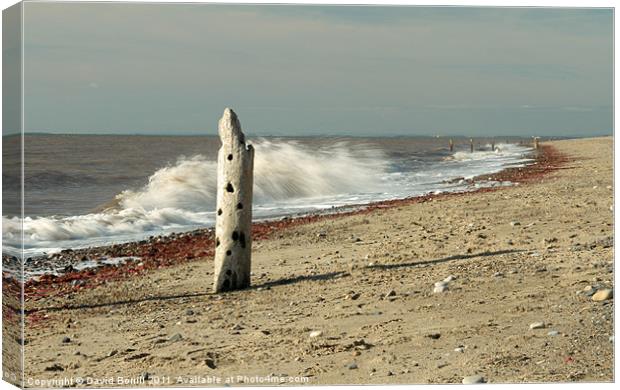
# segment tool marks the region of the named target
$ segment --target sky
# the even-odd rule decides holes
[[[248,135],[464,135],[468,136],[513,135],[587,136],[612,133],[613,10],[609,9],[304,6],[208,5],[202,4],[26,3],[24,11],[24,125],[27,132],[109,134],[217,134],[217,122],[226,106],[235,109]]]

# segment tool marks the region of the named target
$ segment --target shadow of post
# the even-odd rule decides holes
[[[526,252],[526,250],[518,249],[514,249],[512,250],[506,250],[496,251],[492,252],[488,251],[475,254],[461,255],[456,255],[440,259],[421,261],[411,262],[405,263],[383,264],[375,264],[367,266],[365,268],[376,269],[390,269],[408,267],[417,267],[425,265],[433,265],[458,260],[465,260],[474,258],[479,257],[485,257],[505,254]]]

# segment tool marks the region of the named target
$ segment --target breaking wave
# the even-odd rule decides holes
[[[484,174],[491,174],[512,166],[522,166],[531,161],[529,148],[510,144],[499,144],[494,152],[489,145],[473,153],[459,151],[449,155],[445,153],[429,159],[426,163],[394,161],[381,149],[342,141],[317,149],[293,141],[283,142],[261,140],[255,143],[254,198],[253,213],[256,220],[329,208],[432,193],[467,190],[467,183],[454,178],[469,178]],[[196,155],[189,157],[180,157],[177,161],[154,172],[142,188],[124,190],[104,208],[90,214],[70,216],[28,217],[23,220],[24,248],[27,255],[53,252],[62,248],[106,245],[115,242],[139,240],[149,235],[212,226],[215,220],[216,186],[217,165],[215,156]],[[5,251],[17,254],[21,245],[21,221],[17,218],[3,217],[3,240]]]
[[[116,196],[115,200],[102,211],[84,215],[65,217],[26,217],[23,225],[25,247],[51,247],[63,242],[91,239],[89,245],[95,240],[113,237],[117,240],[137,239],[148,232],[208,225],[213,224],[216,199],[216,182],[217,164],[214,156],[197,155],[190,157],[180,157],[175,163],[160,169],[150,176],[146,185],[138,190],[127,189]],[[254,206],[265,210],[278,209],[276,205],[304,198],[321,198],[346,194],[380,191],[382,181],[389,167],[385,154],[380,150],[360,145],[353,147],[345,142],[337,142],[328,147],[312,149],[295,142],[276,142],[262,140],[255,143]],[[19,245],[21,223],[18,218],[3,218],[3,235],[5,243]]]

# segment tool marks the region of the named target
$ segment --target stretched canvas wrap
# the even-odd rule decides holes
[[[614,381],[613,70],[613,8],[371,6],[26,1],[3,10],[2,265],[2,379],[16,386],[36,388],[382,384],[442,384],[606,382]]]

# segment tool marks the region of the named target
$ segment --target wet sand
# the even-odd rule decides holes
[[[210,293],[213,274],[212,255],[197,235],[184,239],[203,250],[182,261],[151,266],[147,258],[132,277],[90,277],[82,283],[58,280],[31,286],[48,292],[31,295],[26,307],[28,313],[25,352],[27,379],[132,377],[138,385],[151,383],[191,385],[214,378],[234,377],[233,384],[250,383],[252,378],[279,375],[312,384],[383,383],[460,383],[465,376],[480,375],[488,382],[613,381],[613,298],[593,302],[593,292],[613,287],[613,191],[612,138],[555,141],[544,145],[564,157],[562,165],[526,178],[517,186],[474,193],[397,202],[338,217],[316,218],[300,223],[285,221],[268,226],[254,243],[252,289],[218,295]],[[455,279],[436,289],[435,284],[450,276]],[[118,383],[97,383],[109,387]],[[542,327],[529,328],[539,321]],[[162,248],[174,247],[164,242]]]

